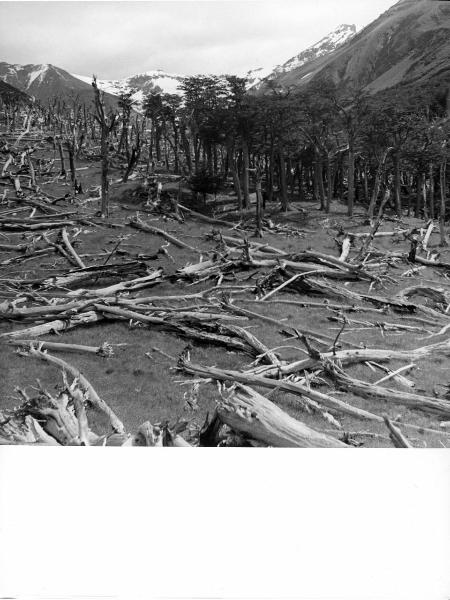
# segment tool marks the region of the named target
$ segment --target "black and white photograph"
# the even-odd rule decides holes
[[[251,0],[59,1],[0,1],[0,499],[0,530],[8,539],[1,552],[0,597],[22,600],[159,598],[166,600],[450,600],[449,560],[450,334],[450,2],[446,0]],[[144,554],[127,561],[133,573],[126,581],[118,558],[139,538]],[[138,587],[147,570],[146,551],[157,568],[148,587]],[[193,568],[192,542],[202,547],[203,569]],[[82,551],[71,565],[62,558],[73,543]],[[93,588],[83,570],[104,579]],[[226,587],[238,572],[246,585]],[[31,555],[44,539],[51,551]],[[56,563],[43,570],[46,555]],[[271,511],[268,490],[277,497]]]
[[[430,0],[343,2],[337,12],[327,0],[316,3],[202,2],[1,2],[1,84],[0,129],[0,314],[2,379],[0,436],[4,444],[284,447],[446,447],[450,437],[450,285],[448,139],[450,128],[450,2]],[[354,21],[331,23],[345,14]]]

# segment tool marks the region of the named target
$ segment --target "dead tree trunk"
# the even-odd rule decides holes
[[[96,82],[96,78],[94,75],[92,84],[95,96],[95,108],[96,112],[95,117],[100,126],[101,134],[101,162],[102,166],[101,175],[101,216],[106,218],[109,214],[109,185],[108,178],[109,156],[109,136],[115,124],[117,116],[115,115],[105,116],[105,108],[103,100],[103,93],[99,89]]]
[[[348,160],[348,208],[347,213],[349,217],[353,217],[353,212],[355,192],[355,158],[354,141],[351,135],[349,139]]]
[[[243,174],[243,203],[243,208],[246,209],[250,208],[249,183],[249,151],[247,141],[243,140],[242,144],[242,148],[243,168],[242,166]]]
[[[448,246],[448,243],[446,239],[445,228],[446,202],[446,161],[444,160],[440,166],[440,211],[439,222],[441,242],[440,243],[441,246]]]

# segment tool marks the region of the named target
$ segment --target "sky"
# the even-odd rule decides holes
[[[126,1],[117,2],[105,1],[0,2],[0,61],[23,64],[32,63],[51,63],[73,73],[90,76],[93,72],[101,79],[120,78],[155,69],[186,75],[201,73],[228,73],[243,74],[251,68],[273,66],[284,62],[326,35],[340,24],[355,24],[359,29],[371,22],[396,2],[396,0],[222,0]]]

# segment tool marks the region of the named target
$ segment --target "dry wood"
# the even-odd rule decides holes
[[[46,323],[19,330],[4,333],[0,334],[0,338],[8,339],[11,338],[32,338],[37,337],[51,333],[56,333],[71,329],[81,325],[88,325],[100,321],[103,317],[95,312],[93,311],[87,311],[80,314],[76,314],[70,317],[66,320],[57,319]]]
[[[62,240],[68,252],[73,258],[78,266],[82,268],[82,269],[86,268],[86,266],[81,259],[74,249],[70,242],[68,237],[66,228],[64,227],[61,232],[61,234]]]
[[[69,287],[75,284],[79,284],[82,282],[92,281],[94,282],[101,278],[121,278],[125,275],[134,274],[148,275],[145,263],[137,261],[129,261],[131,262],[100,266],[93,266],[71,271],[65,274],[48,278],[42,281],[43,286]]]
[[[191,246],[169,234],[163,230],[149,225],[138,218],[134,219],[129,222],[130,226],[143,231],[161,236],[176,246],[180,248],[186,249],[194,252],[198,254],[202,254],[201,251]]]
[[[210,224],[219,225],[224,227],[231,228],[233,223],[218,219],[212,218],[192,210],[178,203],[178,208],[184,213],[186,213],[193,217]]]
[[[339,259],[340,261],[345,262],[347,259],[349,255],[351,246],[351,241],[350,237],[346,236],[342,242],[342,246],[341,253]]]
[[[55,365],[71,374],[79,383],[79,385],[88,395],[90,403],[97,409],[105,414],[108,418],[114,431],[118,433],[124,433],[125,431],[124,425],[115,413],[97,393],[91,384],[83,374],[75,367],[60,358],[52,356],[47,352],[43,352],[32,347],[29,350],[29,355],[44,361]]]
[[[104,288],[90,289],[80,288],[67,293],[67,297],[76,297],[81,296],[84,298],[96,298],[114,296],[122,292],[127,292],[134,291],[148,287],[151,287],[161,282],[163,270],[161,269],[157,269],[152,273],[144,277],[138,278],[128,281],[121,282]]]
[[[383,415],[384,420],[387,427],[389,431],[389,435],[391,440],[395,447],[400,448],[411,448],[413,447],[402,433],[400,429],[389,419],[387,415]]]
[[[152,325],[157,325],[165,329],[196,340],[200,342],[223,345],[233,349],[245,352],[253,352],[253,347],[249,346],[248,342],[234,336],[234,332],[231,327],[222,324],[212,323],[213,332],[204,331],[205,323],[198,321],[198,328],[195,327],[195,321],[191,318],[186,319],[186,324],[179,319],[172,317],[160,317],[144,315],[137,312],[115,307],[98,304],[94,304],[96,310],[109,316],[113,316],[124,319],[129,319]],[[188,325],[191,322],[193,326]]]
[[[43,341],[35,339],[21,339],[19,340],[9,340],[8,344],[19,347],[31,346],[36,347],[40,350],[51,350],[74,353],[80,352],[82,353],[95,354],[106,357],[112,356],[114,352],[113,346],[105,342],[100,346],[91,346]]]
[[[358,408],[330,396],[317,391],[307,386],[287,380],[273,380],[269,378],[245,372],[202,366],[193,363],[184,358],[180,358],[179,363],[179,368],[187,373],[220,381],[229,381],[235,383],[240,383],[250,386],[259,386],[271,389],[278,389],[301,397],[305,399],[311,399],[320,406],[360,419],[364,419],[379,422],[383,422],[382,417]]]
[[[270,446],[278,447],[323,448],[344,448],[349,446],[332,437],[314,430],[297,420],[291,417],[268,399],[247,386],[237,384],[222,394],[222,398],[218,405],[218,415],[223,422],[234,430]]]
[[[267,377],[285,376],[316,368],[324,360],[335,360],[339,364],[344,366],[349,365],[368,362],[386,362],[392,360],[416,361],[422,358],[442,355],[446,356],[450,356],[450,339],[441,342],[421,347],[411,350],[379,349],[367,349],[363,348],[355,350],[343,350],[335,352],[320,353],[320,359],[309,357],[274,369],[269,366],[261,366],[258,372]]]
[[[426,412],[431,412],[443,416],[450,416],[450,402],[445,400],[415,394],[382,387],[378,385],[359,380],[351,377],[347,374],[333,362],[329,361],[325,361],[324,366],[327,371],[339,385],[343,389],[364,397],[387,401],[391,403],[407,406],[411,408],[419,409]]]

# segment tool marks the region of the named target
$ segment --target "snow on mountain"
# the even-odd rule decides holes
[[[312,81],[332,80],[341,89],[364,89],[371,94],[400,85],[411,85],[416,89],[422,85],[432,84],[443,91],[450,89],[450,4],[449,0],[400,0],[377,19],[368,25],[345,44],[338,47],[334,52],[325,54],[277,75],[275,82],[278,86],[285,88],[298,89]],[[446,96],[450,99],[450,91]]]
[[[0,80],[41,101],[46,102],[52,98],[77,98],[81,101],[89,103],[93,101],[93,93],[90,78],[81,79],[73,76],[66,71],[60,68],[50,64],[31,64],[23,65],[0,62]],[[109,96],[106,99],[108,103],[115,103],[116,99]]]
[[[342,24],[326,36],[319,41],[282,64],[269,69],[260,68],[249,71],[246,76],[249,78],[249,89],[259,89],[265,83],[272,80],[285,73],[298,68],[311,61],[323,56],[328,55],[354,37],[356,33],[356,25]]]
[[[157,93],[180,94],[181,92],[177,89],[183,77],[180,75],[167,73],[162,70],[153,70],[131,76],[123,79],[111,80],[98,79],[97,83],[100,89],[108,93],[116,96],[133,91],[132,99],[137,103],[137,107],[141,106],[145,96],[152,92]],[[73,74],[73,77],[77,78],[81,81],[90,83],[92,78],[80,75]]]

